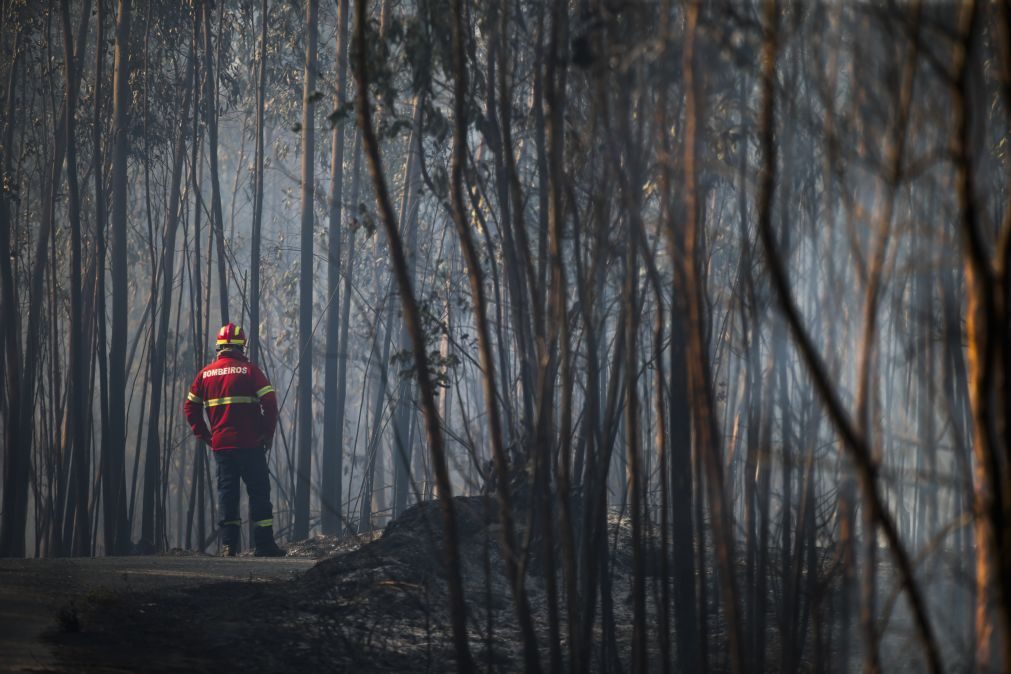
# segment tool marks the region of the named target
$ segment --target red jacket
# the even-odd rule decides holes
[[[184,406],[185,415],[194,435],[210,444],[214,451],[262,447],[271,443],[275,431],[278,415],[276,393],[266,376],[241,353],[233,350],[224,350],[216,360],[199,372],[191,387]],[[212,425],[209,431],[204,418],[205,409]]]

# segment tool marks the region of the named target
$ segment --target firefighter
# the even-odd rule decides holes
[[[241,327],[228,323],[219,330],[216,341],[217,359],[197,374],[184,404],[185,414],[195,436],[210,445],[216,462],[218,500],[220,516],[221,556],[235,556],[238,549],[241,520],[239,513],[240,479],[245,482],[249,500],[249,514],[254,526],[254,555],[269,557],[283,556],[286,552],[277,546],[273,537],[272,505],[270,501],[270,478],[265,456],[272,443],[278,416],[276,393],[266,376],[245,355],[245,334]],[[204,417],[205,409],[210,422],[209,430]]]

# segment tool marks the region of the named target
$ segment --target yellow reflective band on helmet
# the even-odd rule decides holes
[[[190,391],[187,395],[187,399],[191,402],[198,403],[203,403],[203,400],[195,395],[191,392]]]
[[[205,407],[213,407],[223,405],[234,404],[259,403],[259,398],[248,396],[233,396],[214,399],[210,399],[205,402]]]
[[[260,527],[265,527],[272,526],[273,521],[271,517],[267,519],[261,520],[254,522],[255,526]]]
[[[245,346],[246,341],[244,332],[241,326],[237,326],[229,322],[219,330],[216,342],[216,346],[233,345]]]
[[[275,392],[275,388],[271,385],[267,385],[256,392],[257,398],[261,398],[268,393]]]

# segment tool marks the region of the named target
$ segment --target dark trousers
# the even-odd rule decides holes
[[[239,512],[240,479],[245,482],[249,501],[249,516],[255,527],[265,531],[272,526],[272,505],[270,501],[270,483],[269,472],[266,461],[266,451],[260,448],[212,451],[216,461],[218,500],[220,515],[219,525],[221,530],[222,544],[237,547],[241,520]]]

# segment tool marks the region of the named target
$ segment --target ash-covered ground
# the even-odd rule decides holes
[[[399,672],[446,672],[456,668],[448,613],[441,512],[437,501],[414,505],[380,534],[341,539],[317,537],[290,546],[289,557],[324,558],[295,579],[266,581],[262,578],[142,591],[93,594],[77,605],[77,622],[68,628],[58,622],[50,637],[66,671],[141,669],[148,671],[211,671],[223,667],[251,672],[314,671]],[[522,670],[521,650],[512,597],[500,551],[500,531],[494,501],[481,497],[456,498],[471,650],[481,669],[506,672]],[[618,649],[625,652],[632,632],[628,577],[630,569],[628,526],[614,515],[611,539],[615,553],[614,594]],[[548,630],[544,579],[537,574],[535,561],[525,583],[546,663]]]

